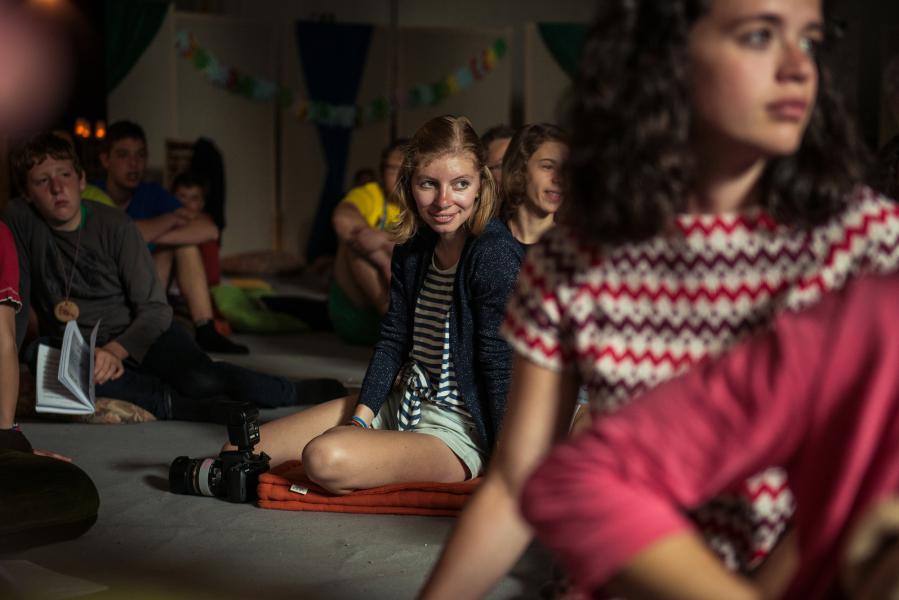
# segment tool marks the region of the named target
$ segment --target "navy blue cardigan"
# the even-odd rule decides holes
[[[500,335],[499,328],[504,318],[506,302],[514,288],[524,253],[506,226],[493,218],[479,236],[469,236],[462,251],[456,272],[450,316],[450,344],[460,394],[475,422],[485,448],[492,449],[502,421],[510,379],[512,350]],[[438,239],[431,230],[423,228],[414,238],[394,248],[389,308],[381,323],[380,335],[362,385],[359,401],[377,414],[388,396],[399,372],[408,359],[412,348],[414,310]]]

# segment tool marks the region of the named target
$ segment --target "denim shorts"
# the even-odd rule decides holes
[[[412,431],[433,436],[444,442],[463,463],[468,471],[468,479],[481,475],[486,462],[487,454],[482,447],[475,422],[468,416],[431,402],[421,402],[421,418]],[[390,394],[371,424],[373,429],[390,430],[399,430],[398,419],[398,412],[402,402],[402,391],[394,390]]]

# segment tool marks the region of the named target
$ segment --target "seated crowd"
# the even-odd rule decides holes
[[[712,2],[702,7],[680,0],[669,3],[627,3],[601,12],[589,35],[566,113],[566,128],[546,123],[489,129],[481,138],[465,116],[437,116],[382,151],[378,181],[362,177],[332,213],[338,247],[327,307],[337,335],[349,343],[374,345],[362,387],[355,395],[319,380],[295,382],[209,359],[205,351],[245,352],[215,331],[203,247],[215,253],[220,231],[204,210],[204,182],[190,173],[176,179],[171,194],[144,179],[147,139],[138,125],[113,123],[100,157],[108,175],[90,193],[107,193],[112,206],[81,199],[88,182],[71,144],[53,133],[39,134],[16,149],[11,169],[22,196],[7,205],[0,228],[0,445],[32,452],[15,423],[19,355],[33,370],[38,344],[58,345],[64,325],[73,319],[84,332],[99,323],[95,373],[98,395],[128,400],[164,419],[218,420],[235,400],[266,407],[311,403],[316,405],[261,426],[259,447],[277,464],[300,459],[309,479],[335,496],[393,483],[480,481],[421,590],[422,599],[483,597],[515,563],[536,533],[566,568],[554,592],[633,598],[880,598],[899,591],[897,495],[899,491],[899,345],[895,299],[899,291],[899,206],[863,183],[865,152],[815,51],[825,35],[820,2]],[[176,283],[196,328],[195,337],[174,321],[166,292]],[[875,188],[897,190],[895,147],[885,149]],[[29,306],[37,316],[39,336],[22,347]]]

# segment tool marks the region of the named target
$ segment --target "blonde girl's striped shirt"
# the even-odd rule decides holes
[[[436,403],[463,415],[470,416],[459,392],[450,343],[450,326],[449,319],[453,296],[454,281],[457,265],[444,270],[439,269],[433,259],[426,275],[416,303],[413,324],[413,344],[411,358],[420,363],[428,373],[435,394],[434,399]]]

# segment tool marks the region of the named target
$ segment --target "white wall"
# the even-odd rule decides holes
[[[251,101],[212,86],[189,62],[175,55],[175,33],[180,29],[192,30],[199,44],[213,52],[221,61],[255,76],[276,79],[305,97],[306,90],[295,44],[294,20],[329,11],[340,22],[366,22],[376,24],[357,100],[361,104],[385,93],[391,56],[388,2],[335,1],[272,2],[225,0],[226,17],[170,11],[158,35],[126,78],[109,97],[109,120],[131,118],[146,127],[151,167],[162,170],[166,138],[190,140],[202,135],[212,138],[223,151],[226,169],[228,225],[224,237],[223,254],[272,248],[276,185],[276,120],[280,118],[281,146],[280,181],[283,211],[283,249],[303,255],[321,191],[325,168],[315,127],[286,110],[277,115],[272,104]],[[398,116],[398,134],[409,137],[422,122],[435,115],[450,113],[469,115],[478,131],[509,120],[513,98],[520,98],[527,121],[555,120],[555,105],[568,80],[543,47],[536,30],[525,22],[589,20],[593,4],[579,0],[560,0],[552,5],[535,1],[491,3],[469,0],[424,3],[404,0],[399,3],[400,29],[398,86],[402,91],[417,83],[431,83],[456,70],[502,35],[510,45],[507,55],[486,78],[435,107],[404,110]],[[377,168],[380,151],[390,139],[387,121],[362,127],[354,132],[346,173],[346,185],[357,168]],[[535,73],[525,78],[525,56]]]
[[[177,135],[175,97],[176,59],[174,45],[175,17],[171,7],[156,37],[128,74],[108,96],[108,115],[110,123],[123,119],[133,120],[143,126],[147,135],[150,167],[161,170],[164,163],[165,138]]]
[[[175,108],[175,134],[179,139],[192,140],[202,136],[212,139],[223,153],[225,167],[227,199],[226,208],[227,227],[223,237],[223,250],[226,254],[269,247],[274,213],[275,185],[275,103],[254,101],[215,87],[186,59],[177,58]],[[214,52],[221,63],[238,66],[243,71],[257,77],[272,80],[276,79],[275,66],[276,46],[271,27],[266,23],[176,13],[176,28],[193,32],[201,45]]]
[[[501,29],[470,29],[462,30],[410,27],[401,30],[399,40],[400,55],[403,59],[400,65],[400,89],[407,89],[417,83],[431,83],[465,65],[470,58],[479,56],[484,49],[493,45],[498,38],[510,39],[510,31]],[[511,79],[510,50],[506,57],[496,63],[495,67],[479,81],[435,106],[403,110],[399,113],[398,134],[404,137],[411,137],[422,123],[434,117],[446,114],[458,114],[468,116],[477,131],[482,131],[496,124],[509,122]]]
[[[150,168],[161,172],[164,167],[166,138],[190,141],[202,136],[211,138],[222,151],[226,171],[227,225],[223,240],[223,253],[227,254],[270,247],[275,193],[274,109],[272,104],[253,101],[213,87],[189,61],[178,56],[174,50],[175,33],[182,28],[194,32],[200,45],[210,49],[223,63],[236,66],[253,75],[275,79],[274,71],[276,46],[268,23],[174,12],[170,11],[157,36],[122,83],[110,95],[108,101],[109,120],[130,119],[142,125],[147,135]]]
[[[523,79],[524,118],[525,123],[547,122],[557,123],[559,119],[559,108],[563,95],[567,93],[571,82],[570,78],[555,61],[543,41],[535,24],[523,25],[524,64]]]

